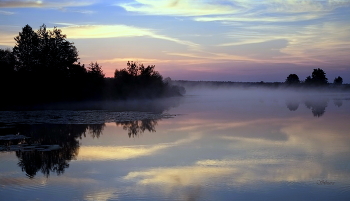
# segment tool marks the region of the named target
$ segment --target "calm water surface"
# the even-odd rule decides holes
[[[0,135],[18,134],[31,138],[12,140],[1,140],[0,163],[0,200],[202,200],[350,200],[350,93],[308,92],[280,91],[276,90],[191,89],[184,98],[178,99],[167,107],[162,106],[163,113],[128,112],[110,111],[54,111],[0,112]],[[61,149],[54,149],[55,145],[59,145]]]

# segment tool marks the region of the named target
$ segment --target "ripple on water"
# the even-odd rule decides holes
[[[346,183],[348,184],[341,185],[339,188],[339,193],[345,195],[349,195],[350,191],[350,183]]]
[[[51,178],[47,178],[43,176],[41,177],[36,177],[31,179],[23,177],[15,177],[1,178],[1,182],[0,195],[2,191],[5,192],[7,197],[0,197],[0,200],[59,200],[66,199],[69,194],[69,198],[70,197],[81,194],[81,188],[74,188],[74,185],[62,185],[62,179],[57,177]],[[52,195],[56,195],[56,198],[53,198]]]

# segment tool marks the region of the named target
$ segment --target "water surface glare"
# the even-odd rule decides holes
[[[348,200],[350,196],[350,93],[340,92],[321,92],[250,89],[200,89],[188,90],[187,95],[167,108],[162,105],[162,112],[112,111],[91,110],[87,111],[44,111],[0,112],[0,137],[15,133],[28,138],[0,141],[0,200],[192,200]]]

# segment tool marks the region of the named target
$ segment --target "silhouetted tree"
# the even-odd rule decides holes
[[[101,66],[96,62],[91,64],[86,68],[78,62],[78,52],[74,44],[68,41],[62,31],[56,27],[49,31],[44,23],[36,32],[27,24],[15,39],[15,45],[12,52],[9,50],[0,50],[0,68],[1,76],[0,87],[5,86],[12,86],[11,90],[2,90],[7,99],[5,104],[0,105],[0,109],[21,106],[30,106],[54,102],[79,101],[89,99],[113,99],[134,97],[148,98],[152,98],[164,96],[177,96],[184,92],[181,87],[173,86],[167,83],[163,82],[162,77],[155,69],[155,65],[145,66],[132,61],[127,63],[127,68],[120,70],[115,70],[115,79],[106,79],[103,73]]]
[[[104,82],[104,75],[101,67],[96,61],[95,63],[91,62],[87,68],[87,76],[88,82],[86,86],[87,86],[88,90],[86,93],[87,93],[88,98],[93,99],[101,99],[103,98]]]
[[[39,44],[39,40],[38,36],[32,29],[29,25],[26,25],[26,26],[22,28],[22,32],[20,32],[18,36],[15,37],[16,44],[14,48],[13,49],[13,53],[16,61],[16,65],[15,66],[17,71],[22,71],[29,72],[33,70],[33,67],[37,66],[39,62],[38,60]]]
[[[326,74],[322,69],[318,68],[319,69],[314,69],[312,75],[312,79],[315,84],[321,84],[319,85],[326,84],[328,83],[328,79],[326,78]]]
[[[86,99],[87,93],[90,91],[87,85],[88,85],[89,82],[86,68],[78,63],[79,64],[74,64],[70,67],[69,74],[69,78],[65,79],[67,88],[66,89],[66,96],[67,96],[66,100],[77,101],[78,101]]]
[[[26,103],[35,104],[55,101],[78,100],[83,98],[82,92],[89,90],[84,90],[87,82],[86,69],[78,63],[78,53],[76,47],[70,42],[66,40],[66,35],[62,34],[62,31],[56,27],[51,30],[47,30],[46,25],[42,25],[36,33],[29,25],[26,25],[15,39],[16,43],[13,49],[14,64],[14,68],[18,73],[17,80],[18,86],[13,88],[18,92],[14,100],[19,100],[26,99]]]
[[[342,85],[343,81],[342,77],[338,76],[339,77],[335,78],[333,83],[336,85]]]
[[[299,77],[295,74],[290,74],[287,78],[285,82],[287,84],[299,84],[300,82]]]
[[[66,40],[66,35],[62,34],[62,31],[55,26],[52,31],[46,29],[46,25],[42,25],[37,32],[39,39],[39,57],[41,68],[40,70],[45,70],[52,73],[58,73],[62,76],[68,77],[69,73],[69,70],[72,65],[78,61],[78,54],[75,46],[70,42]]]
[[[146,67],[142,64],[138,64],[132,61],[127,63],[127,68],[116,70],[114,75],[115,83],[115,93],[124,98],[131,97],[151,98],[165,96],[172,96],[181,95],[181,91],[180,87],[176,86],[172,86],[167,83],[163,82],[162,76],[160,75],[158,71],[155,71],[155,65],[150,65]]]
[[[100,65],[96,62],[95,63],[91,62],[89,65],[89,67],[87,69],[87,73],[93,77],[95,79],[103,79],[105,76]]]
[[[318,68],[316,69],[314,69],[312,73],[311,77],[309,76],[306,78],[305,83],[308,84],[314,85],[317,86],[322,85],[326,85],[328,82],[328,78],[326,78],[326,74],[322,69]]]

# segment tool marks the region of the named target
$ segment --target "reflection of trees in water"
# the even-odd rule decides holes
[[[89,130],[92,137],[95,138],[95,137],[98,138],[100,137],[105,126],[105,124],[90,124],[92,125],[88,125],[88,130]]]
[[[291,111],[296,111],[298,109],[299,105],[299,101],[295,100],[289,100],[287,101],[286,102],[287,108]]]
[[[65,169],[69,167],[68,161],[72,160],[72,155],[76,156],[78,152],[77,153],[77,149],[73,150],[74,153],[67,153],[66,150],[57,150],[44,152],[36,151],[24,151],[26,152],[18,151],[17,150],[16,155],[19,159],[18,165],[19,165],[29,178],[33,178],[39,170],[47,177],[50,175],[50,172],[56,172],[58,176],[63,173]]]
[[[334,105],[338,107],[341,107],[343,105],[343,101],[340,99],[334,99]]]
[[[99,138],[102,134],[105,124],[35,124],[33,125],[17,125],[11,128],[4,128],[4,132],[8,133],[8,131],[29,137],[31,137],[23,141],[11,141],[10,144],[25,143],[29,145],[59,145],[62,149],[47,151],[34,150],[28,151],[16,151],[16,155],[19,160],[18,165],[26,174],[30,178],[34,178],[36,174],[40,171],[47,177],[49,177],[50,173],[55,173],[59,175],[64,173],[65,169],[69,167],[69,162],[77,157],[80,145],[79,140],[90,134],[92,138]],[[145,120],[118,122],[115,124],[122,126],[124,130],[127,130],[129,137],[138,135],[145,132],[146,130],[150,132],[156,132],[155,128],[158,120],[152,119],[143,119]],[[0,129],[0,135],[2,132],[3,128]]]
[[[155,127],[157,125],[157,121],[159,120],[151,119],[145,119],[143,120],[130,121],[120,122],[116,122],[117,127],[118,126],[122,126],[124,130],[127,130],[128,132],[129,137],[134,137],[142,133],[144,133],[145,130],[147,130],[150,132],[156,132]]]
[[[304,102],[305,106],[309,109],[311,109],[312,112],[315,117],[320,117],[323,115],[324,115],[326,108],[328,105],[328,99],[305,99]],[[287,100],[286,102],[287,108],[291,111],[296,111],[299,107],[300,101],[296,100],[297,99],[293,99],[291,100]],[[343,106],[342,105],[342,100],[338,99],[334,99],[334,104],[339,107]]]
[[[325,113],[325,109],[328,105],[328,101],[324,99],[322,100],[307,100],[305,101],[305,105],[307,108],[312,110],[313,115],[316,117],[320,117]]]
[[[69,161],[75,159],[78,154],[80,145],[78,139],[86,136],[86,130],[93,136],[98,138],[101,134],[105,124],[93,125],[86,125],[80,124],[76,125],[62,124],[39,124],[37,125],[20,125],[16,128],[18,133],[31,138],[25,141],[29,144],[55,145],[59,145],[61,149],[49,151],[40,151],[36,150],[30,151],[16,151],[16,155],[19,159],[18,165],[25,171],[28,177],[33,178],[39,170],[47,177],[53,172],[57,173],[57,175],[64,173],[64,170],[69,167]]]

